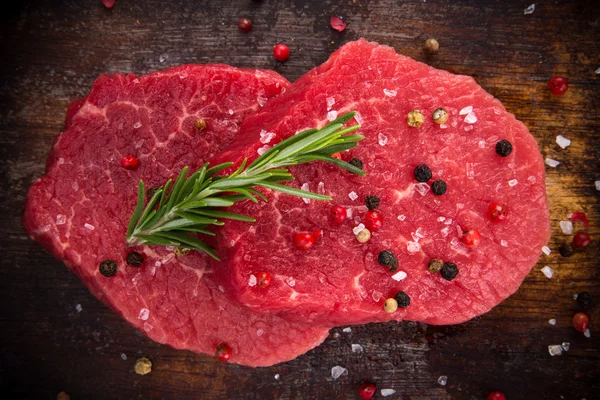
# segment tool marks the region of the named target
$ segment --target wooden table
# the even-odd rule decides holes
[[[28,0],[10,10],[2,4],[0,39],[2,49],[0,107],[0,235],[2,252],[0,274],[0,361],[0,392],[12,398],[53,398],[63,390],[76,399],[209,399],[354,399],[363,380],[373,380],[379,388],[394,388],[398,393],[390,399],[483,399],[491,390],[503,390],[509,399],[600,399],[600,262],[600,195],[593,182],[600,179],[600,76],[594,71],[600,67],[600,8],[595,1],[538,1],[534,14],[523,15],[530,1],[468,1],[267,0],[261,1],[121,0],[109,11],[97,0]],[[401,53],[455,73],[471,75],[531,129],[545,156],[562,161],[557,168],[548,168],[547,184],[552,210],[552,255],[543,257],[516,294],[484,316],[458,326],[435,327],[413,322],[355,326],[349,334],[336,327],[323,345],[293,361],[268,368],[254,369],[221,363],[209,357],[158,345],[143,336],[93,298],[73,274],[27,237],[20,221],[27,188],[43,173],[45,159],[55,136],[60,132],[66,107],[71,100],[85,95],[99,73],[120,71],[140,74],[183,63],[227,63],[242,67],[274,68],[292,81],[324,60],[343,43],[361,37],[394,46]],[[557,225],[570,211],[585,211],[591,222],[592,246],[568,259],[558,255],[558,245],[568,239]],[[597,305],[590,311],[592,336],[589,340],[572,328],[570,320],[579,308],[572,295],[584,289],[591,292]],[[551,96],[545,82],[554,74],[569,78],[569,91],[562,97]],[[293,55],[282,65],[275,64],[270,51],[276,42],[288,43]],[[144,354],[155,363],[151,374],[141,377],[132,371],[136,359]],[[570,341],[572,350],[559,357],[550,357],[547,345]],[[343,15],[350,24],[342,34],[329,28],[330,16]],[[425,55],[422,44],[428,37],[436,37],[442,46],[436,55]],[[255,27],[248,35],[237,30],[237,19],[250,16]],[[330,369],[337,364],[348,368],[349,374],[333,381]],[[559,133],[574,141],[565,151],[554,141]],[[557,271],[550,281],[539,270],[547,264]],[[352,343],[361,344],[366,351],[356,355],[349,350]],[[442,374],[449,378],[446,387],[437,383]]]

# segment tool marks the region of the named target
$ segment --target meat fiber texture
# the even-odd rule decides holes
[[[167,179],[175,177],[184,165],[196,169],[227,145],[238,133],[243,118],[279,93],[290,84],[276,73],[257,70],[242,70],[222,65],[202,66],[188,65],[137,77],[130,75],[100,76],[87,98],[74,102],[68,110],[64,131],[56,140],[48,160],[46,174],[33,185],[27,198],[24,223],[29,234],[76,273],[94,295],[108,305],[131,324],[154,340],[178,348],[214,355],[217,344],[226,343],[232,348],[231,362],[252,366],[265,366],[292,359],[321,343],[329,332],[325,329],[286,321],[276,316],[258,314],[229,300],[215,281],[205,255],[193,251],[185,256],[175,256],[173,249],[143,246],[135,249],[146,257],[140,269],[127,265],[125,239],[127,223],[136,203],[138,180],[143,179],[148,187],[164,184]],[[108,258],[118,263],[118,273],[111,278],[99,273],[99,263]],[[135,154],[141,165],[134,172],[120,167],[121,156]],[[208,128],[199,132],[192,125],[199,116],[207,121]]]
[[[456,324],[486,312],[516,291],[537,260],[550,235],[548,206],[544,183],[544,166],[536,141],[527,128],[469,77],[450,74],[397,54],[392,48],[361,40],[344,45],[324,64],[305,74],[282,95],[245,120],[239,138],[214,161],[254,159],[269,133],[276,134],[267,147],[306,128],[322,126],[337,115],[353,110],[358,111],[354,122],[363,125],[359,132],[366,137],[358,147],[342,154],[344,159],[362,159],[367,177],[353,175],[329,164],[317,162],[290,168],[295,180],[291,185],[330,195],[333,201],[311,201],[267,191],[269,203],[240,203],[231,210],[255,217],[258,221],[251,226],[232,221],[218,231],[220,262],[213,265],[221,283],[231,289],[242,304],[260,312],[275,313],[292,320],[334,324],[346,324],[391,320],[413,320],[436,324]],[[352,229],[365,221],[365,196],[378,195],[383,225],[365,244],[358,242]],[[459,275],[452,282],[427,271],[430,258],[457,263]],[[322,235],[308,252],[296,249],[292,241],[294,232],[322,230]],[[411,297],[411,305],[389,314],[384,311],[383,302],[402,290]],[[509,220],[495,224],[487,216],[488,206],[496,200],[509,206]],[[398,272],[391,272],[377,262],[378,254],[387,248],[396,254],[399,262]],[[481,232],[481,244],[469,249],[461,241],[462,232],[469,227]],[[433,179],[427,184],[415,182],[413,170],[418,164],[427,164],[433,172]],[[248,286],[249,277],[263,271],[272,274],[272,283],[266,288]],[[342,224],[334,224],[328,217],[333,204],[347,208],[349,218]],[[494,145],[504,138],[513,144],[513,153],[504,159],[496,154]],[[407,125],[407,113],[420,109],[426,119],[419,129]],[[443,179],[449,188],[444,196],[433,196],[429,186],[435,179]],[[449,112],[449,121],[441,126],[433,122],[431,113],[440,106]]]

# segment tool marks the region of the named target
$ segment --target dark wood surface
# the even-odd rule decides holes
[[[52,399],[63,390],[76,399],[355,399],[358,386],[366,379],[398,392],[390,399],[483,399],[492,390],[503,390],[509,399],[600,399],[600,206],[594,181],[600,179],[600,76],[594,72],[600,65],[600,7],[596,1],[538,1],[534,15],[522,13],[533,0],[522,1],[272,0],[257,1],[119,0],[112,10],[105,9],[99,0],[29,0],[1,6],[0,42],[2,47],[0,98],[0,263],[0,392],[8,398]],[[55,136],[60,132],[66,107],[71,100],[85,95],[99,73],[120,71],[141,74],[177,64],[222,62],[242,67],[274,68],[292,81],[324,60],[343,43],[361,37],[393,46],[397,51],[451,72],[471,75],[531,129],[544,155],[563,162],[557,169],[548,168],[547,184],[552,210],[551,256],[543,256],[516,294],[484,316],[458,326],[435,327],[412,322],[355,326],[349,334],[336,327],[323,345],[293,361],[268,368],[254,369],[217,362],[209,357],[158,345],[141,335],[92,297],[74,275],[28,238],[20,222],[27,188],[43,173],[45,159]],[[568,259],[558,255],[558,245],[568,239],[557,225],[569,212],[585,210],[591,222],[592,245]],[[596,305],[590,312],[592,337],[588,339],[571,327],[571,318],[579,309],[572,295],[583,290],[591,291]],[[550,95],[545,82],[556,73],[570,80],[569,92],[561,98]],[[288,43],[293,54],[283,66],[273,61],[270,49],[278,42]],[[151,374],[140,377],[132,371],[136,359],[144,354],[155,363]],[[546,346],[570,341],[572,349],[561,357],[550,357]],[[350,24],[343,34],[328,27],[331,15],[343,15]],[[427,37],[437,37],[442,47],[436,55],[426,55],[421,47]],[[237,19],[250,16],[255,27],[248,35],[237,30]],[[349,374],[333,381],[329,370],[336,365],[347,367]],[[558,133],[574,141],[566,151],[554,143]],[[539,270],[544,264],[556,269],[555,277],[548,281]],[[350,344],[360,343],[366,351],[353,355]],[[449,376],[446,387],[436,383],[440,375]],[[556,327],[548,323],[550,317],[557,320]]]

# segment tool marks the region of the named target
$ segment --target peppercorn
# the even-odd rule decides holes
[[[393,298],[388,298],[384,303],[384,309],[387,313],[391,313],[395,312],[398,308],[398,304],[396,300]]]
[[[570,243],[566,243],[566,242],[562,244],[561,244],[559,248],[559,253],[564,257],[569,257],[573,255],[575,251],[573,245]]]
[[[384,266],[389,267],[390,272],[393,272],[397,270],[398,265],[398,261],[395,255],[389,250],[384,250],[379,253],[378,257],[378,261],[380,265]]]
[[[372,195],[374,196],[367,196],[365,197],[365,201],[366,205],[369,210],[373,210],[377,208],[380,204],[380,198],[376,196]]]
[[[443,263],[441,260],[437,259],[431,259],[428,264],[428,271],[432,273],[436,273],[440,271],[442,269]]]
[[[577,301],[581,307],[585,309],[593,307],[592,306],[592,299],[590,293],[586,291],[583,291],[577,295]]]
[[[206,120],[203,118],[199,118],[194,121],[194,128],[199,131],[206,129],[207,125]]]
[[[451,262],[445,262],[442,267],[440,271],[442,277],[448,281],[452,281],[457,275],[459,271],[457,265]]]
[[[512,146],[510,142],[506,140],[501,140],[496,143],[496,152],[499,156],[504,157],[505,157],[511,154],[512,150]]]
[[[152,363],[148,358],[144,357],[141,358],[137,360],[134,368],[136,373],[140,375],[145,375],[151,372],[152,364]]]
[[[432,177],[432,172],[430,168],[426,165],[425,164],[421,164],[414,169],[414,175],[415,179],[419,182],[425,182],[429,181]]]
[[[410,297],[410,296],[403,291],[401,291],[395,294],[394,298],[397,303],[399,308],[405,308],[409,306],[411,302]]]
[[[177,246],[179,247],[175,247],[175,248],[173,251],[176,256],[184,256],[188,254],[189,253],[191,249],[189,248],[181,247]]]
[[[407,124],[411,127],[419,128],[423,123],[425,119],[424,118],[423,114],[418,110],[414,110],[410,112],[409,113],[407,117]]]
[[[102,275],[106,277],[110,277],[114,276],[117,272],[117,267],[118,269],[117,263],[109,259],[102,261],[99,265],[99,270]]]
[[[362,161],[360,159],[356,158],[352,158],[348,163],[361,170],[365,169],[364,168],[364,165]]]
[[[431,189],[434,195],[440,196],[446,193],[447,189],[447,185],[443,180],[439,179],[439,180],[434,181],[431,186]]]
[[[367,229],[363,229],[357,234],[356,235],[356,239],[361,243],[365,243],[369,241],[371,237],[371,234],[369,230]]]
[[[140,267],[144,260],[144,259],[143,255],[138,252],[134,251],[131,251],[127,256],[126,260],[127,264],[128,264],[135,267]]]
[[[250,19],[246,18],[241,18],[238,22],[238,26],[241,31],[245,32],[249,32],[252,28],[252,22]]]
[[[432,117],[433,121],[437,124],[444,124],[448,121],[449,117],[449,116],[446,110],[442,108],[438,108],[433,112]]]
[[[436,39],[430,38],[425,41],[425,49],[430,52],[433,53],[437,52],[438,51],[440,46],[438,41]]]

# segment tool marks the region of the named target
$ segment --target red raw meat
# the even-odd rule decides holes
[[[276,313],[292,320],[339,324],[408,319],[435,324],[461,323],[487,311],[516,291],[537,260],[550,235],[548,207],[544,183],[544,165],[535,140],[526,127],[469,77],[449,74],[395,53],[392,48],[361,40],[343,45],[327,62],[304,75],[282,95],[244,121],[242,133],[228,150],[218,156],[213,162],[253,159],[264,144],[259,141],[261,130],[277,134],[269,146],[305,128],[324,125],[328,118],[356,109],[365,139],[358,147],[343,154],[343,159],[362,159],[367,177],[354,176],[329,164],[313,163],[292,168],[295,188],[307,183],[311,191],[321,191],[333,197],[333,202],[312,201],[307,205],[302,199],[267,191],[269,203],[239,203],[231,210],[256,217],[255,225],[232,221],[218,231],[222,262],[213,264],[221,282],[232,290],[242,304],[261,312]],[[352,229],[366,220],[365,196],[376,195],[382,200],[377,210],[384,221],[381,229],[373,233],[369,243],[361,244],[356,239]],[[412,171],[420,164],[427,164],[433,172],[433,180],[443,179],[448,187],[446,195],[434,196],[428,186],[417,184]],[[457,263],[460,272],[452,282],[427,271],[431,258]],[[397,282],[387,268],[378,264],[378,254],[385,249],[393,251],[406,278]],[[311,249],[303,252],[293,247],[293,232],[324,230]],[[382,304],[401,290],[411,297],[411,305],[387,315]],[[487,215],[491,202],[507,203],[509,209],[508,220],[493,224]],[[268,288],[249,287],[249,276],[265,270],[274,278]],[[481,243],[472,249],[461,243],[462,231],[470,228],[480,231]],[[333,205],[345,206],[353,215],[338,225],[328,218]],[[425,119],[421,128],[407,126],[407,115],[414,109],[421,110]],[[503,158],[495,153],[496,143],[504,138],[513,144],[512,154]],[[442,126],[432,122],[432,112],[441,106],[450,113],[448,122]],[[474,114],[460,115],[460,111],[471,105]]]
[[[72,269],[93,293],[130,323],[156,341],[180,348],[214,355],[217,345],[225,341],[234,351],[229,361],[252,366],[264,366],[292,359],[321,343],[328,335],[327,329],[289,322],[275,316],[258,314],[230,301],[215,282],[204,255],[195,251],[180,258],[164,247],[141,247],[135,250],[144,253],[145,261],[139,269],[126,264],[125,232],[128,221],[136,202],[137,182],[143,178],[148,187],[164,184],[168,178],[175,177],[184,165],[196,169],[230,142],[237,134],[244,117],[281,92],[289,83],[274,72],[255,70],[241,70],[222,65],[206,66],[189,65],[170,69],[139,77],[128,75],[100,76],[87,99],[74,102],[69,109],[65,123],[67,128],[56,140],[49,157],[47,173],[32,186],[27,199],[24,220],[28,233]],[[99,263],[109,258],[118,264],[118,273],[108,279],[99,273]],[[119,159],[128,153],[139,158],[140,166],[135,172],[121,168]],[[208,128],[199,132],[192,125],[198,116],[206,119]]]

